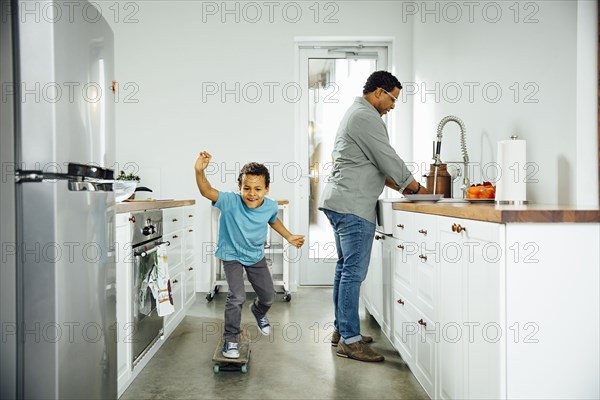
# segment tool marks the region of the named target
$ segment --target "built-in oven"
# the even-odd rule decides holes
[[[163,334],[163,318],[158,315],[156,301],[149,286],[151,274],[156,264],[156,253],[159,245],[168,245],[168,243],[162,242],[163,226],[162,210],[150,210],[152,211],[133,212],[130,219],[133,224],[131,238],[134,256],[132,297],[133,311],[133,331],[132,338],[133,350],[132,365],[135,366],[141,358]]]

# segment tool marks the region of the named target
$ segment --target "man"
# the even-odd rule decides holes
[[[367,344],[373,341],[371,337],[361,335],[358,309],[361,284],[367,275],[376,222],[376,203],[385,185],[405,193],[428,193],[427,189],[414,179],[403,161],[390,145],[386,127],[381,117],[394,108],[402,87],[397,78],[385,71],[377,71],[370,76],[364,86],[362,97],[357,97],[343,118],[338,129],[332,154],[334,165],[329,181],[324,189],[319,207],[326,215],[334,230],[338,259],[335,272],[333,296],[335,311],[335,329],[331,344],[338,347],[336,355],[363,361],[383,361],[384,357],[370,348]]]

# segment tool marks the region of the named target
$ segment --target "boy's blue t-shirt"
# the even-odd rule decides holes
[[[215,255],[223,261],[238,261],[242,264],[247,266],[255,264],[264,257],[264,245],[269,228],[267,224],[276,222],[278,211],[278,205],[276,201],[265,197],[263,203],[260,207],[252,209],[247,207],[239,193],[219,191],[218,200],[212,205],[220,209],[219,230],[217,249]]]

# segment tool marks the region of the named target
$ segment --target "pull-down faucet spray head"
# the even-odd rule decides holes
[[[469,160],[466,145],[466,128],[462,120],[455,116],[446,116],[439,123],[437,131],[437,137],[434,158],[434,165],[437,166],[441,165],[440,156],[442,133],[443,129],[447,122],[453,121],[459,125],[461,132],[461,149],[463,157],[463,182],[461,186],[461,190],[463,194],[463,198],[466,198],[466,191],[470,184],[468,174],[468,164]]]

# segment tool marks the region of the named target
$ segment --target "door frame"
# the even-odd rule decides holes
[[[308,95],[295,104],[294,127],[294,145],[296,149],[294,162],[299,166],[302,172],[302,176],[294,190],[293,201],[296,206],[291,208],[293,211],[290,216],[293,224],[301,234],[309,235],[308,212],[310,188],[309,180],[309,149],[307,137],[309,112]],[[304,55],[303,50],[309,48],[318,49],[330,47],[354,47],[361,45],[365,47],[365,53],[369,52],[368,47],[382,47],[386,49],[386,56],[385,64],[377,68],[393,72],[393,59],[394,37],[331,37],[323,36],[321,37],[294,37],[294,80],[304,89],[308,78],[307,73],[307,67],[301,67]],[[296,259],[298,267],[293,270],[294,277],[293,281],[300,285],[300,269],[306,265],[308,259],[309,239],[301,250],[302,256]],[[387,121],[388,126],[394,126],[392,114]],[[330,58],[340,58],[332,56]]]

